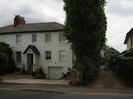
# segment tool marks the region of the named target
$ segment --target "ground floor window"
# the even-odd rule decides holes
[[[45,51],[45,60],[51,60],[52,59],[51,52],[52,51]]]
[[[21,51],[17,51],[16,54],[16,62],[21,62]]]
[[[66,60],[66,51],[64,50],[60,50],[59,53],[59,61],[61,62],[65,62]]]

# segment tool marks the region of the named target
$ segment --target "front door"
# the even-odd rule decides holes
[[[32,73],[33,69],[33,53],[28,53],[27,56],[27,71],[28,73]]]

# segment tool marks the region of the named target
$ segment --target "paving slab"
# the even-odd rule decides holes
[[[12,79],[10,80],[4,80],[0,82],[5,83],[12,83],[25,84],[44,84],[57,85],[68,85],[69,81],[67,80],[50,80],[42,79],[44,80],[40,79]]]

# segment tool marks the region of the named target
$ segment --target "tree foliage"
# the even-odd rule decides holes
[[[10,45],[3,42],[0,42],[0,53],[4,53],[7,57],[7,58],[11,58],[13,53],[12,49],[8,46]]]
[[[0,74],[10,73],[14,71],[15,70],[15,66],[14,59],[12,57],[13,52],[9,45],[10,44],[3,43],[5,42],[0,42]]]
[[[84,62],[83,62],[86,58],[86,61],[92,60],[95,61],[99,58],[100,54],[100,52],[105,43],[106,39],[105,38],[106,26],[107,22],[106,21],[106,17],[104,12],[105,0],[64,0],[65,6],[64,5],[64,9],[66,12],[65,31],[65,35],[69,41],[72,45],[72,49],[76,57],[76,63],[78,63],[84,66],[89,64],[84,64]],[[85,66],[84,69],[89,67],[91,66],[86,67]],[[90,62],[94,63],[95,62],[90,61]]]

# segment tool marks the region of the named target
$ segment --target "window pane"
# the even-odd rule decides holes
[[[17,35],[16,36],[16,43],[21,43],[21,35],[19,34]]]
[[[66,61],[66,51],[64,50],[60,50],[59,53],[59,61]]]
[[[21,62],[21,52],[19,51],[17,52],[16,53],[16,62]]]
[[[45,51],[45,59],[47,60],[51,60],[52,56],[51,58],[51,51]]]
[[[37,35],[36,34],[32,34],[32,43],[35,43],[37,40]]]
[[[51,42],[51,33],[46,33],[45,36],[45,42]]]

